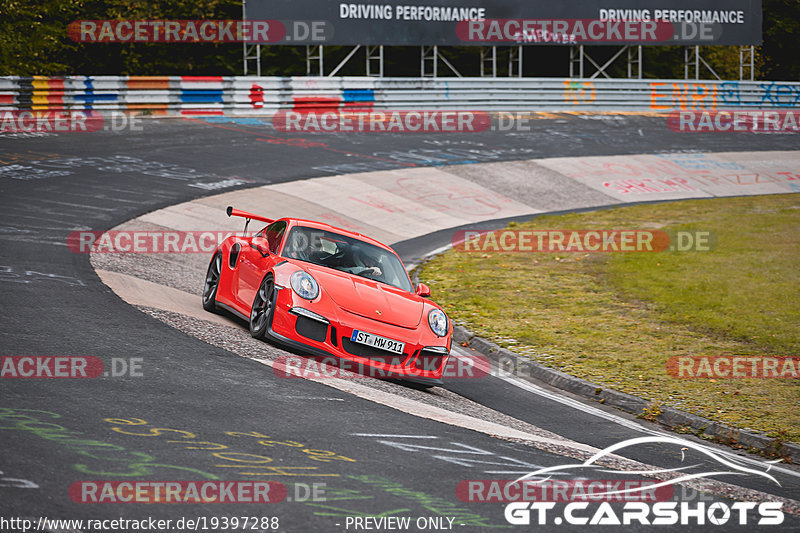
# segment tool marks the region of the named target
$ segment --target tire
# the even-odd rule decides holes
[[[251,310],[249,323],[251,335],[255,338],[262,339],[266,338],[268,327],[271,322],[274,309],[275,291],[273,277],[269,273],[264,279],[255,295]]]
[[[217,309],[215,296],[216,296],[220,280],[222,264],[222,254],[217,252],[210,262],[206,277],[202,297],[203,308],[207,311],[216,313]]]

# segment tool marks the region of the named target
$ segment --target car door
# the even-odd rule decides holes
[[[274,265],[278,260],[276,253],[280,247],[287,225],[286,221],[280,220],[271,224],[251,238],[248,245],[243,247],[238,267],[239,271],[236,295],[239,304],[244,308],[249,310],[251,306],[256,293],[264,276]],[[265,250],[263,246],[264,239],[266,239],[267,249]]]

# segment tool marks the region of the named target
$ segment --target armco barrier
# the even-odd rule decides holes
[[[0,77],[0,109],[30,109],[34,110],[77,109],[180,114],[257,114],[270,115],[279,110],[298,109],[463,109],[493,111],[620,111],[665,112],[677,109],[784,108],[800,108],[800,82],[684,81],[680,80],[593,80],[546,78],[445,78],[291,77],[232,77],[148,76],[141,77],[71,76],[67,77]]]

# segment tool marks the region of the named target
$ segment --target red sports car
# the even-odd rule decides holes
[[[252,337],[269,339],[313,355],[328,357],[334,355],[350,369],[355,366],[377,372],[379,376],[395,377],[426,386],[441,385],[443,372],[450,353],[452,326],[443,310],[427,298],[431,292],[425,284],[413,286],[401,260],[391,248],[363,235],[322,223],[290,218],[275,220],[227,207],[227,215],[246,218],[245,232],[250,219],[269,224],[252,236],[232,236],[223,241],[214,253],[208,268],[202,299],[204,308],[212,313],[221,307],[248,321]]]

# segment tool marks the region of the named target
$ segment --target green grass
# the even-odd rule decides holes
[[[800,356],[800,195],[787,195],[702,200],[633,206],[579,214],[540,217],[513,229],[649,229],[710,231],[716,246],[708,252],[610,253],[490,253],[449,251],[420,267],[419,278],[431,286],[434,297],[453,319],[477,333],[529,358],[608,387],[634,394],[664,406],[672,406],[735,426],[762,431],[774,437],[800,442],[800,379],[674,379],[664,369],[669,357],[685,355]]]

